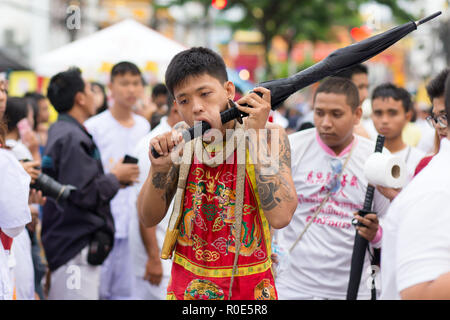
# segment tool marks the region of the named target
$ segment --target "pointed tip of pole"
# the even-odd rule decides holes
[[[416,22],[416,26],[418,26],[429,21],[442,14],[442,13],[443,12],[439,11],[437,12],[436,12],[431,15],[420,20]]]

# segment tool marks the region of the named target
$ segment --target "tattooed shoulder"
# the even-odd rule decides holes
[[[279,159],[281,169],[291,168],[291,155],[290,144],[287,133],[282,127],[278,126],[272,126],[268,127],[267,134],[267,142],[270,146],[274,139],[278,139],[278,148],[277,152]]]
[[[272,174],[263,174],[262,166],[260,165],[255,166],[256,179],[258,192],[263,210],[271,210],[278,206],[285,201],[291,201],[293,198],[291,190],[291,186],[288,180],[290,174],[291,160],[291,155],[289,139],[283,128],[270,128],[268,131],[268,139],[279,139],[277,155],[280,163],[279,172]],[[272,132],[272,130],[277,130],[277,132]]]

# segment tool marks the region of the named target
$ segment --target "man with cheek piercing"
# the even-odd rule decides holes
[[[237,107],[250,115],[241,124],[234,120],[222,125],[220,113],[228,108],[235,96],[235,85],[227,79],[226,69],[223,59],[214,52],[205,48],[192,48],[175,55],[166,72],[166,84],[174,99],[186,127],[191,127],[198,121],[206,121],[213,128],[202,136],[187,143],[182,147],[182,163],[174,164],[170,153],[179,142],[171,132],[151,139],[150,145],[162,156],[156,159],[150,153],[151,169],[138,199],[138,211],[142,222],[148,227],[156,225],[163,219],[174,196],[174,209],[172,215],[179,214],[181,219],[168,251],[162,253],[164,259],[173,256],[172,274],[167,291],[167,299],[278,299],[272,272],[270,228],[283,228],[289,223],[297,204],[290,166],[290,148],[286,133],[282,128],[266,122],[270,111],[270,91],[264,88],[255,88],[253,92],[237,100]],[[276,170],[272,170],[263,164],[264,160],[275,158],[279,159],[275,164]],[[279,146],[275,153],[271,145]],[[171,240],[167,232],[166,241]]]

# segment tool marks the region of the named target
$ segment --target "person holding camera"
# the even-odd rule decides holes
[[[51,274],[49,286],[48,299],[99,299],[100,267],[113,247],[115,229],[110,207],[110,201],[122,187],[134,181],[137,176],[137,165],[118,162],[108,174],[104,173],[99,151],[91,136],[82,124],[87,119],[95,113],[94,95],[90,83],[83,79],[78,69],[70,69],[52,76],[48,89],[48,98],[59,114],[58,121],[50,127],[47,142],[42,161],[42,172],[64,185],[71,185],[77,189],[72,190],[66,199],[57,201],[50,197],[43,208],[42,240]]]

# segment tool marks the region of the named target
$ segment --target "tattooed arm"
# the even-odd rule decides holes
[[[262,208],[269,223],[273,228],[277,229],[282,228],[289,224],[297,205],[297,199],[291,171],[291,154],[289,141],[286,133],[283,128],[269,123],[265,131],[261,131],[252,139],[250,135],[250,144],[251,152],[256,155],[255,168],[256,183]],[[254,139],[257,139],[258,143],[256,152],[254,146]]]
[[[149,151],[149,156],[151,163],[150,171],[138,197],[137,207],[140,220],[144,226],[149,227],[157,225],[164,217],[175,194],[178,182],[179,166],[174,164],[170,153],[182,140],[182,136],[178,134],[182,128],[175,126],[173,131],[153,138],[150,142],[150,151],[153,146],[160,155],[156,160]],[[182,152],[182,148],[176,148]]]
[[[272,227],[277,229],[285,227],[290,221],[297,205],[296,192],[293,181],[290,167],[291,159],[290,145],[286,133],[282,127],[267,122],[268,117],[271,109],[271,96],[270,91],[266,88],[258,87],[253,89],[253,92],[243,97],[237,101],[237,108],[249,115],[245,120],[245,126],[249,134],[249,138],[251,158],[255,166],[256,184],[261,202],[262,208],[269,223]]]
[[[165,216],[172,200],[175,194],[177,185],[179,168],[173,165],[168,172],[158,171],[151,167],[149,174],[142,188],[138,198],[137,206],[140,219],[144,226],[149,227],[157,225]]]

